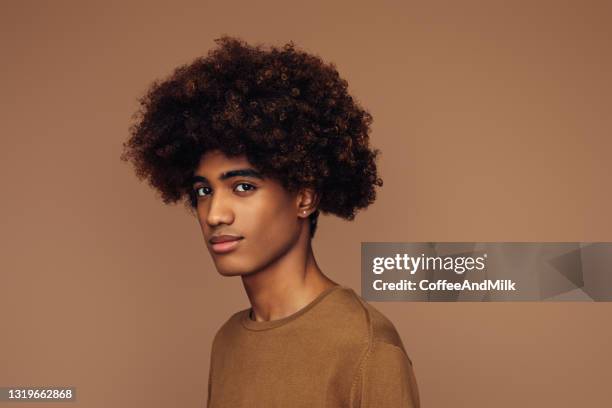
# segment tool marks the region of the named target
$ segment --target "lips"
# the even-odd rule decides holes
[[[242,239],[243,238],[239,236],[229,235],[218,235],[220,236],[215,236],[213,237],[209,240],[211,244],[215,244],[220,243]]]
[[[215,253],[220,254],[229,252],[235,249],[239,244],[243,237],[227,235],[222,235],[213,237],[208,241],[212,244],[212,249]]]

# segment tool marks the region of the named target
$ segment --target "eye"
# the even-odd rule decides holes
[[[255,189],[255,186],[252,185],[248,183],[240,183],[236,185],[236,191],[241,192],[247,192]]]
[[[197,187],[199,188],[195,188],[194,191],[196,197],[203,197],[209,194],[210,194],[210,188],[208,187]]]

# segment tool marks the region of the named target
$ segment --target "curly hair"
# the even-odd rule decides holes
[[[202,155],[209,150],[219,150],[229,157],[245,155],[248,161],[264,175],[280,181],[284,188],[292,192],[304,187],[313,188],[319,195],[318,209],[310,216],[311,238],[314,233],[319,212],[333,214],[348,220],[354,219],[356,211],[370,205],[376,198],[375,186],[382,186],[382,179],[378,177],[375,161],[380,150],[369,148],[369,134],[372,116],[349,95],[347,82],[340,77],[333,63],[326,64],[320,57],[298,50],[292,41],[281,47],[252,46],[235,37],[223,36],[215,40],[217,47],[188,64],[177,67],[169,77],[162,81],[156,80],[139,100],[140,107],[133,117],[136,121],[130,127],[130,139],[123,143],[122,161],[131,161],[140,180],[146,179],[160,194],[165,205],[182,200],[193,211],[197,204],[191,188],[191,179]]]

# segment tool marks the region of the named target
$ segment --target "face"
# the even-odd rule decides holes
[[[194,174],[193,190],[197,201],[197,215],[207,247],[219,273],[226,276],[245,275],[262,270],[288,252],[297,242],[306,217],[300,205],[301,196],[297,193],[289,193],[278,181],[261,176],[244,156],[229,158],[219,151],[212,151],[203,155]]]

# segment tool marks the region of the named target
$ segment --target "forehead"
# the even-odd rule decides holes
[[[216,175],[231,170],[239,169],[254,168],[248,160],[245,155],[230,157],[227,156],[222,152],[218,150],[210,151],[203,154],[195,171],[194,174],[203,176],[210,175]]]

